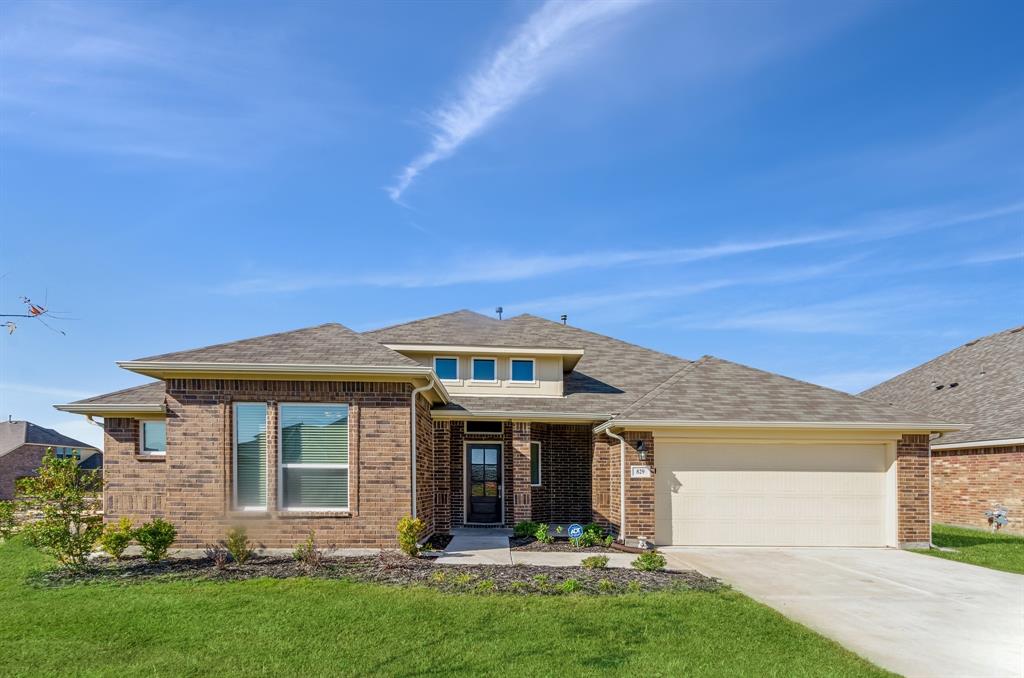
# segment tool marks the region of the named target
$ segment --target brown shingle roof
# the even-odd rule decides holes
[[[693,422],[842,423],[869,424],[928,423],[932,421],[928,416],[903,411],[889,406],[816,385],[709,356],[705,357],[680,369],[669,379],[625,410],[619,418],[625,420],[672,420]]]
[[[939,441],[943,444],[1024,438],[1024,326],[997,333],[972,341],[861,393],[866,398],[931,413],[935,416],[971,424],[965,430],[947,434]]]
[[[295,365],[320,365],[366,367],[417,366],[415,361],[396,352],[367,337],[336,323],[329,323],[318,326],[225,343],[189,350],[141,358],[137,362],[239,363]]]
[[[154,381],[142,385],[92,397],[70,403],[70,405],[164,405],[166,389],[164,381]]]
[[[0,456],[3,456],[9,452],[25,444],[33,444],[42,446],[69,447],[76,448],[80,450],[91,450],[96,448],[90,445],[60,433],[52,429],[48,429],[26,421],[0,422]]]

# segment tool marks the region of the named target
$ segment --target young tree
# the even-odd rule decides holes
[[[102,517],[94,512],[95,494],[103,484],[98,471],[80,471],[76,457],[57,458],[52,448],[47,448],[37,476],[17,480],[17,493],[29,508],[41,512],[42,518],[25,526],[24,531],[30,543],[52,555],[65,567],[80,568],[84,566],[90,553],[102,533]]]

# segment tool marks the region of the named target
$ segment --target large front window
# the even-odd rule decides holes
[[[267,506],[267,405],[263,403],[235,403],[234,411],[234,507],[241,510],[266,510]]]
[[[279,455],[281,471],[280,505],[284,510],[314,511],[347,510],[349,503],[348,409],[346,405],[330,404],[281,404],[279,410]]]

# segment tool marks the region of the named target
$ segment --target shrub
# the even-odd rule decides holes
[[[104,551],[116,560],[121,560],[124,552],[130,544],[134,537],[134,531],[131,520],[126,517],[122,517],[117,523],[107,524],[99,540],[100,546]]]
[[[635,580],[631,580],[633,581],[629,581],[626,588],[629,593],[638,593],[642,591],[642,586],[640,582]]]
[[[654,549],[641,554],[632,562],[632,566],[638,570],[647,571],[655,571],[663,569],[667,562],[664,556]]]
[[[562,582],[559,586],[560,590],[566,593],[574,593],[580,591],[582,587],[581,583],[578,580],[570,578]]]
[[[478,593],[488,593],[493,592],[496,586],[494,580],[489,578],[480,581],[476,585],[474,590]]]
[[[223,570],[230,561],[230,555],[226,549],[220,544],[207,544],[204,548],[204,556],[213,563],[216,569]]]
[[[514,536],[520,538],[532,536],[536,533],[538,524],[532,521],[521,521],[514,526]]]
[[[29,543],[53,556],[63,566],[75,569],[83,567],[103,530],[102,517],[93,511],[95,489],[103,484],[97,471],[80,471],[75,458],[58,459],[51,448],[47,448],[37,475],[19,479],[16,483],[17,493],[29,509],[39,512],[42,517],[24,528]]]
[[[312,569],[317,569],[321,567],[326,559],[326,554],[318,545],[316,539],[315,530],[311,530],[306,540],[298,545],[293,552],[294,559]]]
[[[603,578],[598,581],[597,586],[598,590],[603,593],[612,593],[615,589],[615,585],[608,579]]]
[[[460,573],[454,578],[454,582],[459,585],[462,586],[468,585],[475,578],[474,575],[467,573]]]
[[[439,570],[432,573],[430,577],[431,581],[436,584],[444,584],[447,579],[446,573],[442,570]]]
[[[135,538],[143,550],[143,554],[148,561],[156,562],[166,558],[170,547],[175,541],[177,534],[176,528],[170,523],[160,518],[156,518],[151,521],[140,526],[135,532]]]
[[[399,522],[397,528],[399,545],[401,550],[408,555],[412,557],[419,555],[420,549],[418,542],[420,534],[425,530],[426,526],[420,518],[404,517]]]
[[[594,555],[583,559],[581,562],[582,567],[589,569],[602,569],[606,568],[609,560],[608,556],[598,555]]]
[[[14,534],[16,525],[15,520],[15,504],[11,501],[0,501],[0,539],[7,540]]]
[[[550,586],[550,579],[549,575],[543,574],[538,574],[531,577],[539,590],[547,590]]]
[[[538,523],[534,532],[533,535],[538,541],[547,544],[553,543],[554,539],[549,533],[549,526],[545,523]]]
[[[228,531],[227,538],[223,545],[230,555],[233,561],[240,565],[244,565],[255,554],[247,535],[247,530],[243,527],[234,527]]]

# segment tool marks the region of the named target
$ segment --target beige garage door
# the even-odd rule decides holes
[[[656,443],[656,544],[669,545],[860,546],[886,546],[887,453],[885,445],[866,444],[806,445]]]

